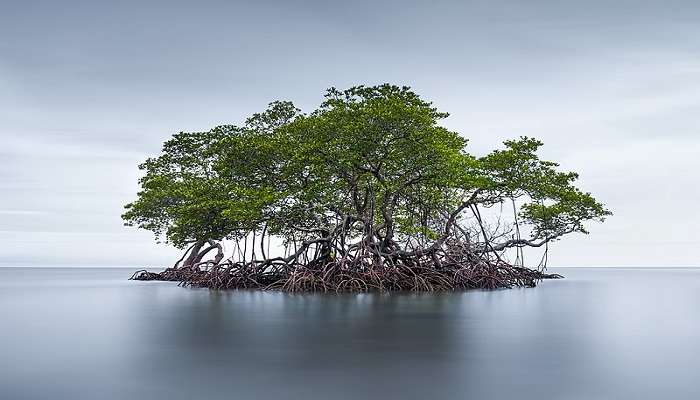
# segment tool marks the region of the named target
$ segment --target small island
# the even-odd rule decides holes
[[[504,147],[479,157],[468,152],[466,138],[438,124],[449,115],[440,111],[409,88],[386,84],[372,87],[358,86],[346,90],[328,89],[319,108],[306,114],[287,101],[272,102],[266,111],[252,115],[243,125],[223,125],[204,132],[180,132],[165,143],[159,156],[145,161],[137,200],[125,206],[124,223],[152,231],[158,238],[183,250],[183,257],[162,272],[137,271],[131,279],[177,281],[186,286],[220,289],[256,288],[299,292],[396,291],[445,291],[535,286],[542,279],[560,277],[546,272],[546,250],[549,244],[570,233],[587,233],[585,222],[602,220],[611,213],[588,193],[576,188],[577,173],[559,171],[557,163],[539,159],[540,141],[526,136],[504,142]],[[543,248],[543,257],[531,266],[525,266],[523,248]]]

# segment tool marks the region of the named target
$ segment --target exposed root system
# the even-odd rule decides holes
[[[317,261],[302,264],[298,264],[291,260],[281,258],[244,262],[225,261],[217,264],[211,261],[203,262],[189,266],[169,268],[159,273],[149,272],[145,270],[137,271],[130,279],[145,280],[178,281],[183,286],[217,289],[250,289],[279,290],[293,292],[357,292],[380,291],[451,291],[471,289],[492,289],[522,287],[534,287],[540,280],[562,278],[557,274],[549,274],[541,270],[512,265],[501,260],[492,260],[482,257],[463,262],[450,262],[449,254],[443,252],[440,259],[433,254],[404,258],[398,257],[386,258],[378,257],[342,258],[321,264]]]

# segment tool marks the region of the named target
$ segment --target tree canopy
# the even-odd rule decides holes
[[[218,257],[205,265],[215,267],[223,262],[234,270],[249,271],[248,280],[289,283],[292,275],[304,272],[318,277],[321,271],[349,271],[353,273],[391,269],[474,270],[475,265],[494,268],[510,266],[501,254],[509,249],[542,246],[572,232],[586,233],[587,221],[601,221],[611,213],[588,193],[576,188],[577,173],[559,171],[556,163],[538,158],[541,142],[528,136],[506,141],[503,147],[481,157],[467,152],[467,139],[439,124],[448,114],[440,111],[409,88],[386,84],[372,87],[358,86],[345,90],[329,89],[321,106],[306,115],[288,101],[272,102],[265,111],[253,115],[241,125],[222,125],[205,132],[180,132],[165,143],[161,155],[149,159],[139,167],[145,172],[137,199],[126,206],[125,223],[152,231],[158,238],[190,252],[184,265],[202,264],[203,253],[218,247]],[[285,248],[284,255],[275,258],[264,250],[275,239]],[[221,243],[227,240],[237,243],[235,253],[224,262]],[[250,250],[259,246],[261,259],[253,251],[239,249],[243,240],[246,246],[251,238]],[[501,216],[505,205],[514,209],[507,223]],[[346,279],[344,285],[361,290],[362,284]],[[496,223],[489,223],[486,214],[498,217]]]

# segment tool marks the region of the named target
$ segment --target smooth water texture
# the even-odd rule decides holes
[[[700,399],[700,269],[552,269],[567,276],[565,280],[547,281],[537,288],[441,294],[296,295],[253,291],[220,292],[181,288],[170,282],[128,282],[129,269],[0,268],[0,399],[473,399]]]

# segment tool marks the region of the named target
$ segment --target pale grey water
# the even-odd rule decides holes
[[[548,281],[537,288],[433,295],[294,295],[266,292],[216,292],[178,287],[170,282],[128,282],[129,269],[72,269],[0,268],[0,399],[448,399],[700,399],[700,269],[552,269],[567,276],[566,280]]]

